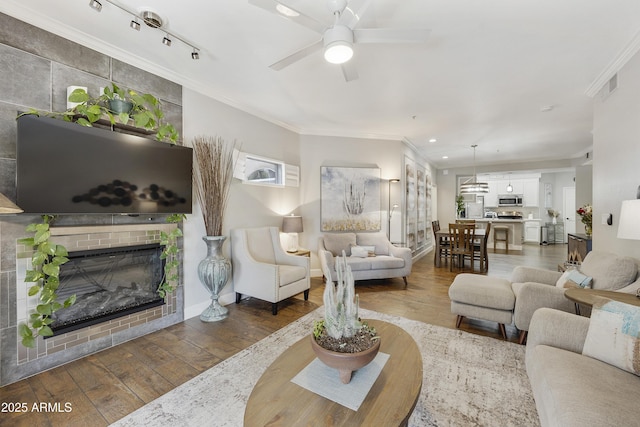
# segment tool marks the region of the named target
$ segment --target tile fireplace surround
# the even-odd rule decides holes
[[[0,246],[0,387],[95,352],[111,347],[184,320],[182,286],[161,306],[147,309],[46,339],[38,338],[35,349],[27,349],[21,345],[16,326],[24,321],[27,311],[37,303],[37,298],[27,297],[27,290],[33,283],[24,283],[24,274],[30,263],[31,249],[17,243],[18,239],[28,236],[23,225],[1,220],[0,227],[2,240]],[[159,242],[161,231],[168,232],[177,225],[164,223],[141,223],[134,224],[65,226],[52,227],[52,241],[65,246],[69,252],[85,250],[129,246]]]

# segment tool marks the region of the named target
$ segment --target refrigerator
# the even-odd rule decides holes
[[[466,202],[466,218],[471,219],[480,219],[484,217],[484,196],[476,196],[475,202]]]

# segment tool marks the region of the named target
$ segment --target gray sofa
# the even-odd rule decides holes
[[[628,426],[637,425],[640,421],[640,404],[633,398],[640,395],[640,377],[608,364],[581,354],[591,319],[548,308],[541,308],[534,313],[530,322],[529,334],[526,352],[526,369],[530,380],[539,417],[542,426],[582,427],[587,426]]]
[[[521,343],[524,342],[534,312],[541,307],[553,308],[567,312],[575,312],[574,304],[564,296],[565,289],[555,286],[562,273],[560,272],[523,266],[517,266],[511,275],[512,289],[515,296],[514,323],[521,333]],[[640,260],[603,251],[590,251],[579,268],[582,273],[593,278],[592,289],[609,290],[630,293],[635,293],[640,286],[640,277],[638,273],[640,265]]]
[[[337,274],[335,268],[335,256],[341,256],[344,250],[347,257],[347,262],[351,269],[355,280],[361,280],[391,278],[402,277],[406,288],[407,284],[406,277],[411,274],[412,262],[411,249],[398,247],[391,244],[383,232],[361,232],[355,233],[347,232],[345,233],[327,233],[319,238],[318,255],[322,268],[323,274],[326,278],[330,275],[331,281],[337,281]],[[356,252],[360,254],[361,250],[355,251],[352,256],[352,248],[357,246],[359,249],[366,248],[372,251],[371,256],[355,256]]]

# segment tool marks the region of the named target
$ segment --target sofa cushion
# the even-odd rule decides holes
[[[389,241],[385,233],[379,232],[361,232],[356,234],[357,244],[361,246],[375,246],[375,255],[389,255],[388,244],[389,246]]]
[[[639,335],[640,329],[640,307],[599,297],[597,297],[593,307],[588,331],[583,350],[583,354],[640,376],[640,339]]]
[[[351,246],[356,244],[356,237],[355,233],[330,233],[323,236],[324,244],[325,248],[333,254],[333,256],[342,256],[342,251],[345,251],[346,255],[349,256],[351,255]]]
[[[391,269],[400,268],[404,267],[404,259],[395,257],[382,255],[374,258],[371,262],[371,270],[386,269]]]
[[[300,266],[284,265],[278,265],[279,273],[279,279],[280,281],[279,286],[285,286],[295,282],[306,278],[306,269]]]
[[[369,257],[365,258],[348,257],[346,260],[349,267],[351,268],[352,272],[367,270],[371,270],[371,266],[372,262],[370,260],[375,258]]]
[[[640,378],[597,360],[572,352],[544,345],[536,345],[527,356],[527,371],[532,387],[541,424],[567,427],[580,426],[623,426],[634,425],[640,417],[640,406],[629,396],[637,396],[640,386]]]
[[[630,257],[622,256],[607,252],[591,251],[585,258],[580,269],[583,274],[593,277],[592,289],[616,290],[626,286],[636,280],[637,268],[636,260]]]

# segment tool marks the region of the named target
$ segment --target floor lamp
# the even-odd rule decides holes
[[[393,179],[389,179],[388,182],[388,212],[387,210],[388,218],[388,223],[387,236],[390,241],[390,237],[391,217],[392,212],[391,199],[391,184],[400,182],[400,179],[395,178]],[[393,209],[397,208],[398,206],[397,204],[393,204]]]

